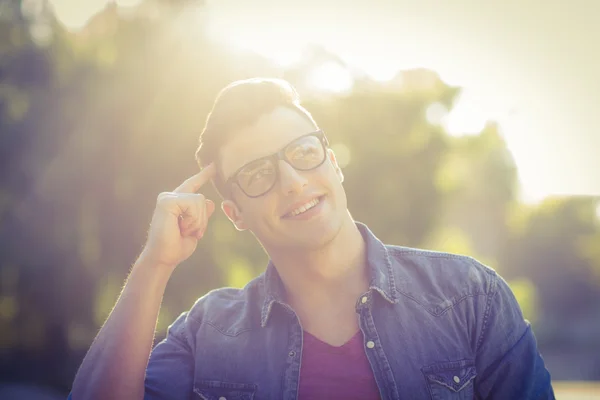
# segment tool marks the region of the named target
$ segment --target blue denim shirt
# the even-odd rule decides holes
[[[365,225],[357,223],[366,243],[371,280],[369,290],[357,299],[355,307],[364,339],[364,350],[370,363],[382,399],[554,399],[550,376],[538,351],[530,324],[525,320],[513,294],[503,279],[493,270],[468,257],[382,244]],[[301,364],[303,330],[297,314],[285,301],[283,285],[274,266],[270,263],[265,272],[242,289],[225,288],[212,291],[198,300],[191,310],[181,315],[169,328],[167,337],[155,347],[150,358],[145,381],[146,399],[282,399],[297,399]]]

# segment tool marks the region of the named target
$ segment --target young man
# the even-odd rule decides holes
[[[159,195],[145,248],[135,264],[117,304],[90,349],[74,381],[72,399],[468,399],[554,399],[550,377],[539,354],[533,334],[506,282],[490,269],[467,257],[382,244],[366,226],[354,221],[348,211],[341,170],[323,132],[299,103],[295,90],[283,80],[254,79],[235,83],[222,90],[206,123],[197,155],[204,168],[172,192]],[[199,299],[189,312],[182,314],[169,329],[168,336],[151,351],[155,325],[164,290],[175,267],[193,253],[216,206],[196,192],[211,179],[223,197],[222,209],[237,229],[251,231],[271,258],[266,272],[241,289],[218,289]]]

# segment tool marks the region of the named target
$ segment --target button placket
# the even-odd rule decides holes
[[[398,399],[400,397],[393,373],[379,338],[373,317],[372,311],[369,305],[374,300],[370,300],[368,295],[364,295],[357,301],[357,311],[359,311],[359,322],[365,338],[368,339],[364,344],[366,354],[374,374],[382,398]],[[366,302],[362,303],[365,296],[367,298]],[[374,345],[377,341],[378,346]]]
[[[303,330],[299,318],[290,306],[284,305],[283,307],[288,311],[291,317],[289,328],[289,340],[288,355],[286,362],[284,377],[284,386],[282,400],[293,400],[297,399],[299,385],[300,371],[300,363],[303,338]]]

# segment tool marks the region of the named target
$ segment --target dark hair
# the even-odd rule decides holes
[[[205,126],[200,136],[199,145],[195,155],[200,167],[206,166],[212,162],[218,161],[218,155],[221,147],[242,128],[253,124],[263,115],[268,113],[280,106],[284,106],[296,111],[317,126],[310,113],[300,105],[299,97],[294,87],[285,80],[265,78],[253,78],[233,82],[220,91],[216,98],[214,105],[206,120]],[[217,191],[224,197],[229,197],[221,177],[218,173],[215,182]]]

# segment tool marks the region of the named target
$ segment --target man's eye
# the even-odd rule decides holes
[[[265,167],[251,173],[249,177],[249,183],[253,183],[271,175],[272,174],[272,170],[271,168],[267,168]]]
[[[295,150],[293,154],[293,159],[301,159],[308,158],[316,156],[318,152],[316,148],[312,146],[308,146],[306,147],[300,147]]]

